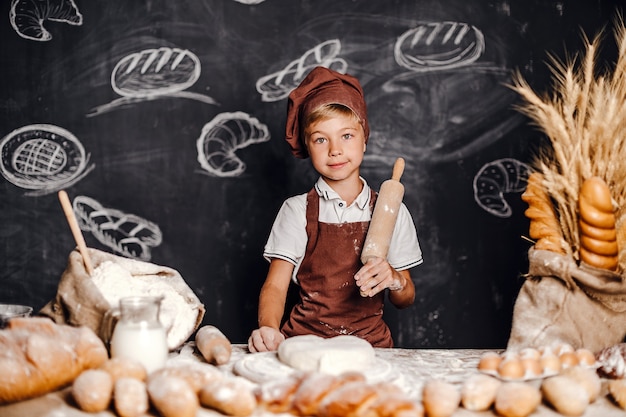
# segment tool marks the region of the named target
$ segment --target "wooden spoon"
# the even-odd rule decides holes
[[[59,199],[73,235],[83,259],[87,273],[91,276],[93,273],[93,268],[92,264],[85,241],[79,226],[77,220],[67,193],[65,190],[59,190],[58,195]]]

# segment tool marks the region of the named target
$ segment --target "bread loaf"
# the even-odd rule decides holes
[[[526,202],[529,206],[525,213],[526,217],[530,219],[529,236],[536,241],[535,244],[535,249],[547,250],[562,254],[565,254],[566,243],[563,237],[562,233],[553,205],[547,192],[542,184],[543,177],[540,173],[534,172],[529,175],[526,189],[522,196],[522,200]]]
[[[567,416],[579,416],[583,414],[589,404],[589,395],[585,388],[575,380],[569,377],[561,375],[557,375],[544,380],[541,385],[541,390],[544,400],[551,405],[558,412]]]
[[[477,373],[472,375],[466,380],[464,382],[461,388],[461,403],[464,408],[471,411],[483,411],[487,410],[493,405],[497,391],[502,382],[495,378],[484,374]]]
[[[230,359],[232,351],[232,347],[230,342],[220,330],[214,326],[207,325],[200,328],[197,332],[195,338],[196,347],[208,363],[216,365],[221,365],[227,363]]]
[[[84,370],[98,367],[109,357],[103,342],[89,328],[55,324],[49,318],[36,317],[12,319],[6,329],[0,331],[0,404],[18,401],[39,396],[71,384]]]
[[[590,404],[596,401],[600,395],[602,385],[600,377],[597,374],[596,370],[587,367],[579,366],[573,366],[562,371],[562,375],[572,379],[582,386],[588,394]]]
[[[221,380],[225,375],[212,365],[202,363],[192,364],[186,364],[171,366],[167,366],[159,369],[150,374],[150,378],[159,376],[170,377],[176,377],[184,380],[192,388],[194,392],[199,393],[202,387],[215,381]]]
[[[354,381],[342,385],[328,393],[321,402],[316,416],[321,417],[347,417],[363,415],[368,408],[377,400],[378,396],[376,388],[369,383],[358,381]]]
[[[580,260],[587,264],[601,269],[616,270],[618,263],[618,248],[616,234],[616,221],[609,186],[599,177],[591,177],[583,182],[578,199],[579,219],[580,245],[579,251]]]

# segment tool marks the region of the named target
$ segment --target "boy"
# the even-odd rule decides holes
[[[360,257],[376,196],[359,173],[369,134],[365,102],[362,89],[357,79],[323,67],[315,67],[289,96],[286,132],[286,139],[294,155],[299,158],[310,157],[313,167],[321,175],[313,189],[307,193],[287,199],[279,211],[264,251],[264,257],[270,261],[270,267],[259,297],[258,328],[252,332],[248,342],[250,352],[273,351],[287,337],[303,334],[314,334],[325,337],[349,334],[363,338],[376,347],[392,347],[393,343],[388,326],[382,319],[385,289],[392,304],[398,308],[405,308],[413,303],[416,292],[408,269],[422,263],[422,255],[412,219],[405,205],[401,205],[387,259],[375,258],[362,265]],[[299,299],[285,323],[281,326],[289,285],[292,280],[299,285]]]

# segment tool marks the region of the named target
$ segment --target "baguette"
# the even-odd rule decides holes
[[[77,327],[56,324],[48,318],[38,317],[12,319],[6,329],[0,330],[0,400],[0,404],[18,401],[43,395],[69,385],[85,370],[98,367],[108,359],[108,353],[104,344],[93,331],[85,327]]]
[[[195,338],[196,347],[208,363],[215,365],[221,365],[227,363],[230,359],[232,351],[232,346],[230,342],[220,330],[214,326],[207,325],[200,328],[197,332]]]

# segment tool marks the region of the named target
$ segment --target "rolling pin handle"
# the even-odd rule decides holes
[[[400,181],[400,179],[403,173],[405,165],[405,162],[403,158],[397,158],[394,164],[392,174],[392,179],[396,181]]]

